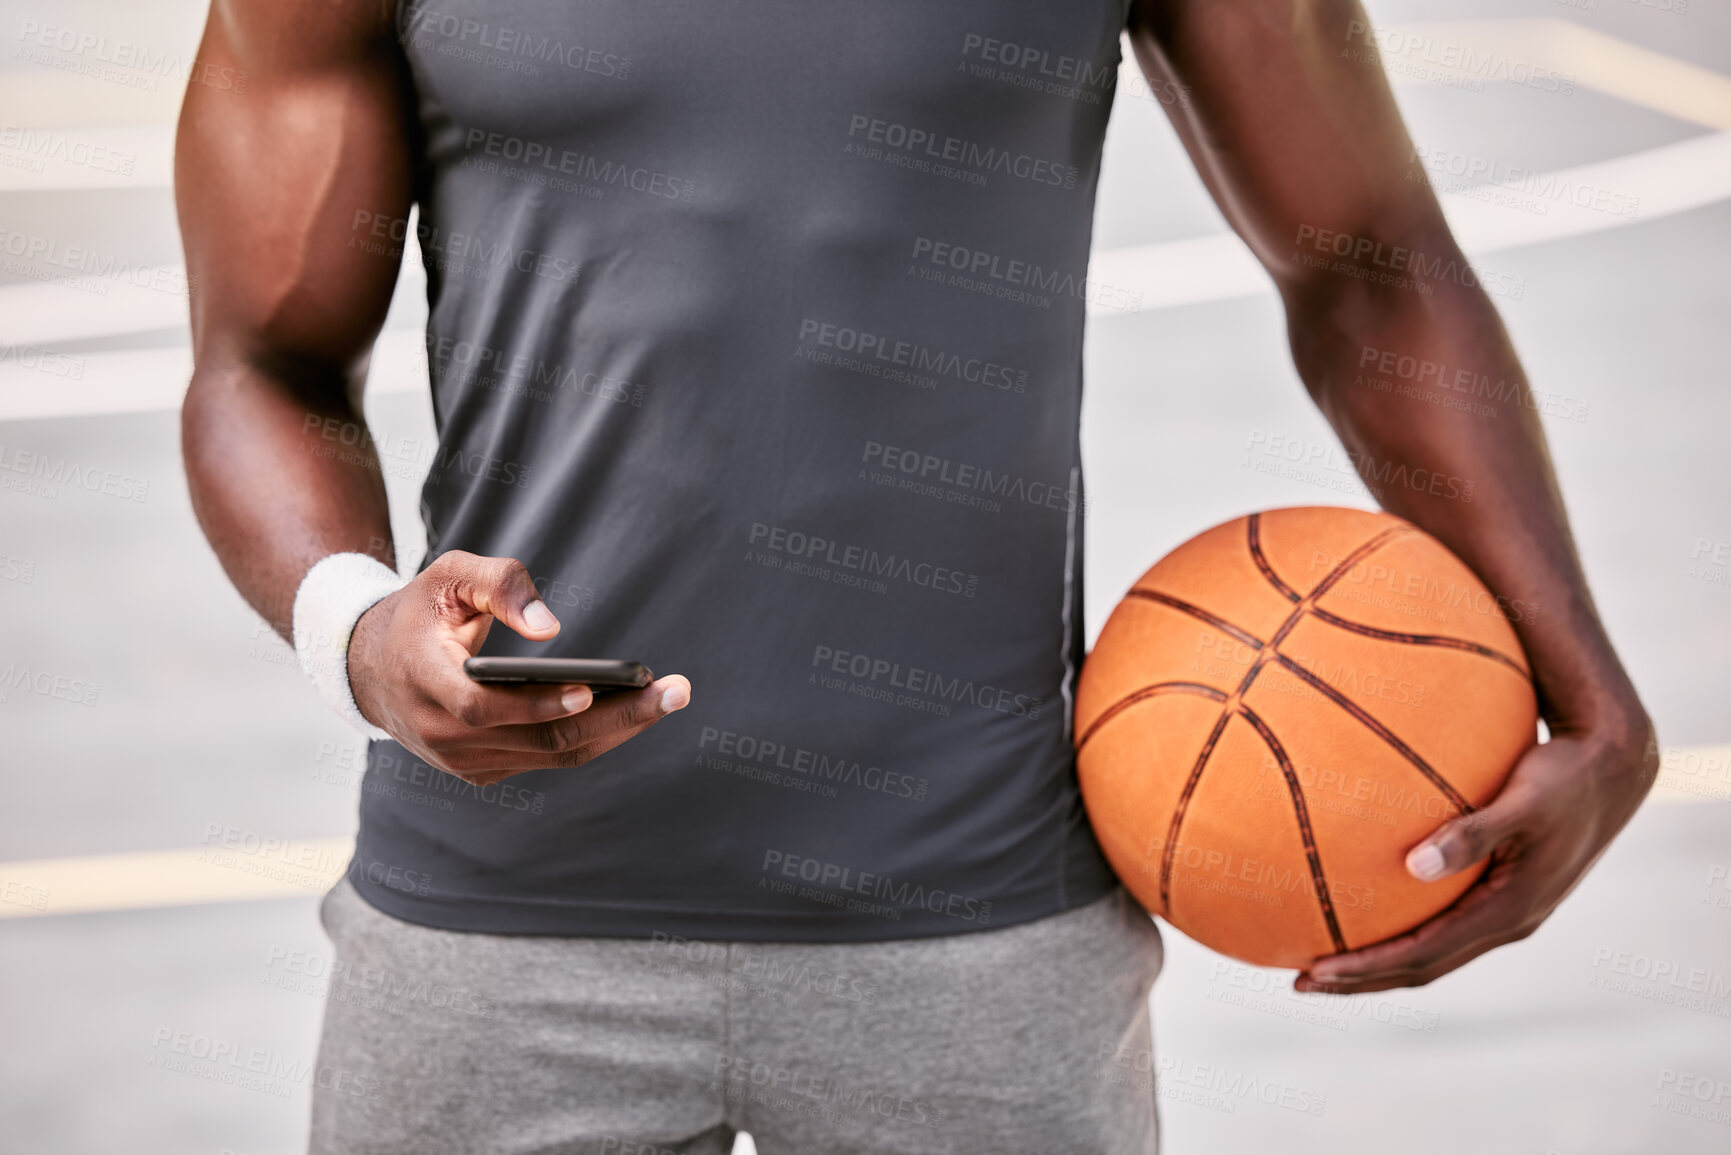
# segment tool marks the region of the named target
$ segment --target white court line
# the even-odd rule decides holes
[[[1455,237],[1470,258],[1537,243],[1585,235],[1673,215],[1731,198],[1731,133],[1711,133],[1671,145],[1534,177],[1510,190],[1493,185],[1439,196]],[[1095,252],[1090,266],[1089,281],[1112,288],[1111,300],[1139,299],[1136,309],[1106,308],[1090,303],[1090,315],[1109,316],[1256,295],[1272,290],[1272,283],[1252,252],[1235,233],[1224,234]],[[1599,190],[1639,203],[1634,218],[1591,208],[1593,194]],[[1501,195],[1507,200],[1543,204],[1546,214],[1489,198]],[[1588,199],[1586,208],[1573,203],[1569,197],[1584,193]]]
[[[186,381],[171,359],[151,354],[91,354],[84,358],[91,385],[43,375],[44,357],[27,352],[42,345],[185,326],[185,297],[161,287],[185,282],[182,268],[125,269],[121,275],[0,286],[0,420],[149,410],[178,407]],[[1716,132],[1687,141],[1531,178],[1512,190],[1493,186],[1445,193],[1441,198],[1455,234],[1470,257],[1658,218],[1731,198],[1731,134]],[[1380,34],[1423,35],[1432,45],[1520,55],[1529,62],[1575,71],[1579,79],[1629,100],[1713,127],[1731,126],[1731,79],[1559,20],[1492,20],[1409,26]],[[1089,278],[1137,301],[1135,312],[1258,295],[1272,287],[1250,250],[1232,233],[1169,242],[1099,251],[1093,255]],[[403,383],[399,351],[386,346],[375,357],[380,370],[393,370],[375,389],[424,388]],[[1639,206],[1634,219],[1591,208],[1595,191]],[[412,245],[402,275],[410,293],[425,281]],[[66,88],[65,74],[44,74],[51,87]],[[59,259],[80,268],[89,266],[61,251]],[[1123,312],[1090,307],[1099,316]],[[1570,198],[1585,194],[1585,206]]]
[[[179,268],[132,270],[124,277],[0,286],[0,420],[145,411],[179,406],[192,367],[184,349],[57,355],[50,363],[64,371],[66,357],[82,361],[81,377],[57,376],[40,367],[46,359],[28,351],[50,343],[178,327],[186,323],[185,296],[168,289],[181,282]],[[1712,133],[1676,144],[1531,178],[1514,190],[1489,189],[1444,194],[1441,199],[1457,239],[1472,259],[1520,246],[1580,236],[1672,215],[1731,198],[1731,133]],[[1225,234],[1102,251],[1093,256],[1089,279],[1137,300],[1136,313],[1271,292],[1271,282],[1248,248],[1235,234]],[[395,330],[380,337],[368,389],[379,393],[414,392],[426,388],[425,355],[418,334]],[[1638,207],[1633,218],[1592,208],[1593,194],[1602,190]],[[415,246],[408,247],[402,275],[409,293],[425,282]],[[1528,207],[1480,199],[1487,193],[1507,194]],[[1122,312],[1089,306],[1092,313],[1109,316]]]
[[[90,913],[317,895],[336,883],[353,851],[352,838],[295,840],[255,837],[232,840],[233,849],[225,848],[220,838],[210,845],[150,852],[43,859],[0,863],[0,919],[60,914]],[[1659,781],[1647,804],[1684,802],[1731,803],[1731,745],[1665,749]]]
[[[102,415],[177,409],[183,400],[193,368],[190,349],[185,347],[78,354],[23,352],[9,356],[0,345],[0,420]],[[366,396],[425,393],[429,387],[425,347],[421,331],[396,329],[383,333],[375,344]]]

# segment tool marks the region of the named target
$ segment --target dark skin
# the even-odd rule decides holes
[[[1311,395],[1355,458],[1393,462],[1474,483],[1471,503],[1397,485],[1382,491],[1383,505],[1444,541],[1509,605],[1537,607],[1517,621],[1552,740],[1525,755],[1491,805],[1439,828],[1407,856],[1419,877],[1490,867],[1457,904],[1409,934],[1358,951],[1315,961],[1297,980],[1298,990],[1354,993],[1425,984],[1499,945],[1528,936],[1571,890],[1637,808],[1658,770],[1653,728],[1613,651],[1587,590],[1537,416],[1519,404],[1482,416],[1353,384],[1367,346],[1519,382],[1525,379],[1499,316],[1470,278],[1436,278],[1431,293],[1374,283],[1292,260],[1299,238],[1329,232],[1465,264],[1428,186],[1407,179],[1412,148],[1380,69],[1343,56],[1352,22],[1369,23],[1356,2],[1138,0],[1129,24],[1136,57],[1156,90],[1187,93],[1169,113],[1219,206],[1270,272],[1284,302],[1293,357]],[[199,59],[248,73],[243,93],[191,87],[181,116],[175,184],[194,295],[195,372],[182,415],[185,462],[198,518],[235,586],[285,637],[299,579],[323,555],[355,550],[394,564],[384,486],[370,441],[344,459],[320,455],[322,420],[365,426],[358,398],[370,346],[385,318],[399,261],[354,245],[356,212],[406,219],[412,158],[404,79],[386,0],[282,4],[267,0],[214,0]],[[520,562],[451,552],[361,618],[349,647],[350,680],[362,712],[431,764],[480,784],[538,767],[581,765],[688,701],[690,685],[676,674],[638,692],[592,700],[582,687],[478,687],[459,670],[496,619],[528,639],[550,640],[559,629]]]

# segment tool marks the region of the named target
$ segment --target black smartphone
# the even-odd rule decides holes
[[[464,670],[474,680],[485,683],[550,684],[584,684],[596,691],[641,688],[654,680],[651,671],[640,662],[615,660],[485,656],[468,658],[464,663]]]

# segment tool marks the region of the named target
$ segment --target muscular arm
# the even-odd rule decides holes
[[[295,594],[308,568],[327,554],[358,551],[395,566],[385,487],[359,402],[368,356],[388,310],[400,260],[391,245],[381,255],[370,224],[380,220],[403,241],[411,197],[411,131],[390,0],[213,0],[199,59],[247,75],[243,91],[189,86],[176,149],[176,198],[194,292],[192,318],[195,368],[182,413],[183,451],[195,512],[223,566],[244,597],[286,638],[291,634]],[[520,561],[447,551],[412,582],[362,615],[343,654],[356,702],[366,717],[431,764],[482,784],[537,767],[576,766],[629,738],[687,700],[690,685],[676,675],[594,706],[586,687],[482,687],[462,674],[461,661],[479,650],[495,618],[531,640],[550,640],[560,629]]]
[[[375,452],[358,403],[369,352],[386,315],[398,264],[350,245],[356,211],[406,218],[410,206],[409,161],[400,78],[393,62],[391,30],[383,0],[341,0],[340,4],[214,0],[199,58],[246,74],[249,83],[239,92],[189,85],[177,138],[175,188],[190,277],[196,286],[192,314],[195,369],[182,412],[183,450],[195,511],[223,566],[244,597],[286,638],[298,581],[315,561],[332,552],[363,552],[394,565],[385,489]],[[321,435],[326,419],[349,427],[334,443]],[[340,446],[340,457],[319,453]]]
[[[1456,486],[1382,487],[1380,503],[1435,535],[1467,562],[1506,605],[1529,607],[1514,622],[1532,665],[1551,741],[1523,758],[1500,797],[1478,814],[1446,825],[1413,850],[1408,867],[1422,878],[1427,861],[1449,874],[1492,856],[1492,870],[1455,907],[1412,934],[1313,966],[1300,989],[1359,991],[1423,983],[1502,943],[1526,936],[1554,909],[1634,811],[1657,770],[1651,726],[1609,642],[1586,587],[1537,415],[1526,403],[1500,404],[1488,416],[1354,384],[1367,362],[1384,351],[1527,386],[1507,332],[1457,247],[1428,184],[1410,178],[1413,150],[1365,31],[1371,25],[1355,0],[1137,0],[1129,26],[1136,57],[1151,81],[1176,81],[1190,98],[1171,115],[1216,202],[1274,279],[1285,306],[1292,355],[1308,390],[1360,467],[1384,461],[1459,482]],[[1337,270],[1338,261],[1374,278],[1366,279]],[[1458,499],[1470,481],[1472,501]]]

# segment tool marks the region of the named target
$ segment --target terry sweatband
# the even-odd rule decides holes
[[[355,728],[371,739],[390,739],[390,735],[364,717],[355,703],[348,674],[348,646],[356,623],[367,610],[408,583],[392,569],[369,555],[351,552],[328,555],[310,568],[298,587],[293,606],[292,635],[299,663],[326,701]]]

